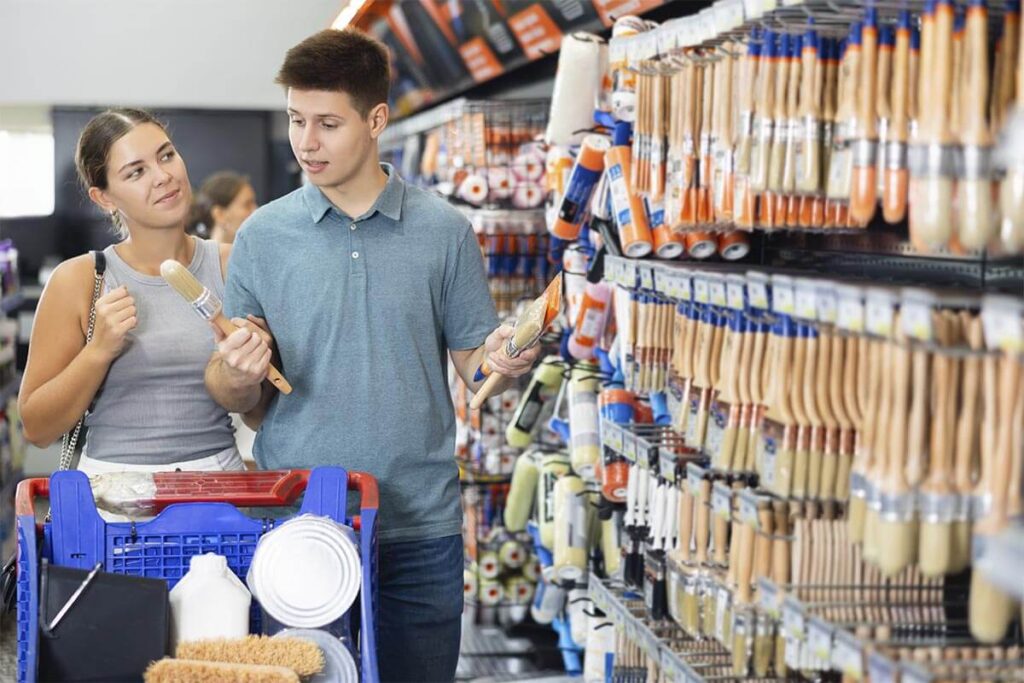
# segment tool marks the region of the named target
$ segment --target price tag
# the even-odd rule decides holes
[[[663,450],[657,449],[656,451],[658,458],[658,471],[660,476],[667,481],[674,484],[676,481],[676,471],[677,461],[675,453],[668,448]]]
[[[987,297],[982,310],[982,320],[986,346],[991,350],[1000,350],[1010,353],[1024,353],[1024,326],[1020,304],[1015,301],[1002,297]]]
[[[838,307],[836,294],[833,288],[829,287],[825,288],[819,287],[816,292],[817,308],[817,318],[821,323],[830,324],[835,324],[837,320],[837,309]]]
[[[827,668],[831,661],[832,651],[833,630],[832,626],[817,618],[811,618],[808,623],[808,644],[812,655],[824,664],[819,668]]]
[[[633,463],[637,462],[636,435],[626,430],[623,429],[619,431],[621,434],[622,454],[625,459]]]
[[[717,587],[716,602],[715,624],[716,638],[724,644],[725,638],[725,626],[730,615],[731,593],[726,587]]]
[[[817,316],[817,306],[816,295],[813,282],[802,282],[797,285],[795,293],[795,315],[800,318],[806,320],[816,320]]]
[[[755,308],[766,311],[770,309],[770,304],[768,292],[767,282],[760,273],[749,273],[747,280],[747,292],[749,299],[750,305]]]
[[[858,681],[863,680],[863,655],[861,646],[853,634],[841,630],[836,632],[833,640],[832,661],[832,669],[842,672],[845,677]]]
[[[900,666],[900,679],[901,683],[931,683],[935,680],[935,676],[931,673],[918,665],[905,662],[902,662]]]
[[[655,291],[653,269],[648,266],[640,266],[638,268],[640,279],[641,288],[650,291]]]
[[[623,262],[622,273],[620,284],[630,289],[635,289],[637,285],[637,268],[636,264],[630,261]]]
[[[905,296],[900,306],[900,320],[903,333],[908,337],[923,342],[930,342],[933,338],[932,307],[930,302],[921,298]]]
[[[695,497],[699,495],[700,487],[705,475],[703,468],[701,468],[691,463],[687,463],[687,481],[691,495]]]
[[[640,436],[635,436],[634,441],[634,448],[638,464],[645,469],[651,469],[651,460],[649,456],[651,445],[646,439]]]
[[[838,296],[837,325],[840,329],[859,334],[864,331],[865,323],[864,306],[859,291],[853,288],[846,288],[840,292]]]
[[[729,308],[736,310],[743,310],[744,306],[744,285],[742,279],[737,280],[731,279],[727,283],[727,304]]]
[[[879,652],[875,651],[870,654],[868,660],[868,674],[872,683],[896,683],[896,678],[897,670],[893,662],[888,658]]]
[[[608,437],[607,445],[614,453],[621,455],[623,452],[623,434],[620,426],[612,422],[606,422]]]
[[[758,602],[762,610],[770,617],[777,620],[780,616],[779,599],[779,591],[775,584],[769,580],[764,578],[760,578],[757,583]]]
[[[890,293],[872,289],[868,294],[866,301],[866,330],[875,336],[890,337],[893,331],[894,309],[894,301]]]
[[[773,310],[778,313],[789,315],[795,314],[795,299],[792,284],[788,278],[783,279],[777,277],[773,279]]]
[[[693,277],[693,299],[699,303],[706,304],[710,303],[709,283],[704,277]]]
[[[788,638],[790,638],[797,642],[801,642],[805,640],[805,618],[802,606],[791,597],[787,597],[783,600],[782,609],[782,615],[784,632]]]
[[[731,501],[732,489],[722,482],[715,482],[712,491],[712,508],[715,515],[730,518],[732,512]]]
[[[748,489],[740,492],[739,509],[739,513],[741,522],[752,526],[755,530],[759,530],[759,523],[757,497],[753,492]]]
[[[716,306],[721,306],[723,307],[727,305],[727,295],[724,281],[719,278],[715,278],[710,281],[709,289],[710,293],[710,303]]]

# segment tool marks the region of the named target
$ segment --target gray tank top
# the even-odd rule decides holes
[[[104,293],[125,285],[134,298],[138,314],[138,326],[130,333],[123,353],[112,363],[85,422],[87,428],[85,452],[89,458],[111,462],[162,466],[207,457],[235,446],[229,414],[213,401],[204,385],[204,372],[215,346],[211,327],[196,314],[189,304],[159,276],[148,276],[131,269],[117,254],[112,245],[104,250],[107,263],[104,281]],[[224,293],[218,243],[196,238],[196,249],[188,271],[222,300]]]

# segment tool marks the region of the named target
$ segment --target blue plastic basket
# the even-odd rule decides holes
[[[87,476],[78,470],[54,473],[49,479],[28,479],[19,484],[17,498],[18,569],[17,592],[18,683],[35,683],[38,657],[39,567],[41,558],[60,566],[90,569],[99,561],[107,572],[167,580],[171,588],[187,573],[192,555],[213,552],[226,557],[229,567],[244,581],[260,536],[287,519],[256,519],[246,516],[230,503],[250,504],[229,495],[221,502],[177,503],[166,508],[151,521],[135,523],[106,523],[98,514]],[[341,467],[320,467],[309,472],[305,496],[299,512],[326,516],[360,529],[360,553],[363,571],[359,605],[361,679],[366,683],[377,683],[376,634],[378,595],[377,492],[375,479],[365,473],[348,473]],[[33,509],[33,497],[46,494],[48,488],[53,519],[38,530]],[[347,490],[361,491],[361,513],[358,519],[346,519]],[[260,611],[254,600],[251,631],[260,632]],[[210,501],[210,496],[197,491],[197,497]],[[194,479],[195,473],[181,473]]]

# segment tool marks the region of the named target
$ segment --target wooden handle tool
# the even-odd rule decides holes
[[[876,154],[877,150],[877,115],[876,106],[878,71],[878,25],[877,10],[870,4],[866,11],[861,34],[861,54],[857,120],[857,136],[854,143],[852,184],[850,190],[850,216],[858,225],[866,226],[875,213],[877,202]]]
[[[890,223],[900,223],[906,215],[909,175],[906,158],[909,129],[909,97],[915,90],[911,81],[910,64],[912,30],[909,11],[902,11],[896,32],[893,58],[891,112],[885,154],[886,158],[883,197],[883,218]]]

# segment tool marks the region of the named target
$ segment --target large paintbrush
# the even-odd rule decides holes
[[[161,264],[161,274],[165,281],[187,301],[202,318],[218,327],[225,336],[229,336],[239,328],[223,315],[221,301],[207,288],[195,278],[187,268],[175,260],[170,259]],[[283,394],[291,394],[292,387],[276,367],[270,364],[268,374],[269,381]]]
[[[509,358],[516,358],[525,350],[536,344],[546,329],[558,314],[561,307],[562,276],[558,274],[550,283],[542,295],[529,304],[517,321],[512,335],[506,343],[505,352]],[[478,409],[494,391],[503,376],[499,373],[491,372],[485,360],[477,371],[476,380],[487,377],[483,384],[475,394],[470,404],[471,409]]]

